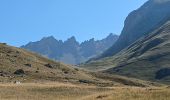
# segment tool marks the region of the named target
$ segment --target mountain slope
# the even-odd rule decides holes
[[[33,83],[38,82],[57,82],[66,83],[83,84],[101,86],[125,85],[134,86],[148,86],[152,85],[152,83],[135,79],[129,78],[124,77],[116,75],[111,75],[99,73],[94,73],[85,71],[81,69],[75,68],[69,65],[65,65],[65,64],[53,61],[38,55],[34,53],[32,53],[22,49],[9,46],[3,43],[0,43],[0,83],[5,83],[19,81],[23,83],[24,82],[29,82]]]
[[[21,47],[26,49],[40,54],[48,57],[49,58],[64,62],[64,63],[73,64],[78,64],[88,60],[90,58],[99,54],[100,54],[107,49],[113,45],[118,38],[118,36],[116,35],[111,34],[105,38],[104,39],[95,41],[94,39],[91,39],[80,44],[76,41],[75,37],[72,37],[67,40],[64,42],[60,40],[56,40],[53,36],[44,38],[39,41],[35,42],[31,42],[26,45]]]
[[[94,73],[86,71],[73,67],[69,65],[66,65],[62,63],[53,61],[38,55],[34,53],[32,53],[22,49],[9,46],[3,43],[0,43],[0,83],[5,83],[19,81],[23,83],[31,82],[32,83],[51,82],[70,83],[82,85],[85,84],[85,85],[106,86],[115,86],[113,85],[120,86],[125,85],[134,86],[138,86],[142,87],[145,86],[160,85],[158,84],[149,82],[131,78],[127,78],[122,76],[115,75],[111,75],[100,73]]]
[[[150,80],[168,82],[169,84],[170,80],[170,56],[170,21],[167,22],[167,23],[157,30],[145,37],[139,40],[117,55],[118,56],[113,59],[117,59],[118,62],[115,68],[108,69],[106,72],[112,73],[116,73],[122,75],[124,75],[137,78]]]
[[[117,42],[108,50],[98,57],[95,59],[98,59],[114,55],[134,42],[144,35],[149,33],[153,31],[157,28],[158,28],[167,21],[170,16],[170,0],[150,0],[143,5],[143,6],[136,10],[130,13],[127,18],[126,18],[124,27],[120,36]]]
[[[5,45],[6,44],[0,44],[0,80],[2,81],[6,81],[8,82],[16,80],[27,81],[44,81],[42,80],[49,81],[68,81],[81,79],[87,79],[91,80],[92,79],[91,76],[68,65],[63,64],[58,62],[56,62],[40,56],[34,53],[29,52],[22,49],[17,48]]]
[[[145,80],[161,82],[166,83],[170,83],[170,57],[170,21],[168,21],[168,22],[153,32],[141,38],[131,45],[117,54],[111,57],[109,57],[95,61],[89,63],[84,65],[83,67],[91,70],[102,69],[104,73],[116,74],[126,76],[140,79]]]

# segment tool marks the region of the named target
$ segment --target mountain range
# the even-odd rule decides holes
[[[44,38],[39,41],[35,42],[32,42],[20,47],[37,53],[38,53],[49,58],[63,62],[69,64],[78,64],[86,61],[90,58],[100,54],[106,50],[114,44],[118,38],[118,36],[111,33],[105,38],[101,40],[97,40],[97,41],[93,38],[89,40],[85,41],[81,43],[77,42],[76,38],[74,36],[70,38],[63,42],[62,40],[58,40],[53,37],[54,36],[46,37]]]

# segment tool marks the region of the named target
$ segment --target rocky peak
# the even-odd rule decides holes
[[[79,42],[77,42],[76,38],[73,36],[69,38],[64,42],[64,44],[73,45],[79,45]]]
[[[41,41],[48,40],[46,41],[51,40],[57,40],[53,37],[55,36],[48,36],[50,37],[45,37],[41,39]]]
[[[75,37],[73,36],[67,39],[69,40],[66,41],[74,41],[75,42],[76,41],[77,42]]]

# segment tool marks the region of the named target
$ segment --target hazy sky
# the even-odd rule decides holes
[[[35,41],[39,40],[43,37],[50,36],[52,35],[58,39],[67,40],[65,39],[74,35],[77,39],[80,43],[81,41],[89,39],[93,37],[97,39],[100,39],[106,36],[110,33],[120,34],[123,27],[124,21],[127,15],[132,11],[140,7],[143,3],[148,0],[0,0],[0,42],[5,42],[11,45],[15,46],[19,46],[27,43],[30,41]]]

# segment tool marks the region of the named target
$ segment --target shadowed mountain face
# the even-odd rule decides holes
[[[82,43],[81,44],[76,41],[75,37],[72,37],[67,40],[64,42],[60,40],[56,40],[53,36],[44,38],[42,40],[35,42],[31,42],[26,45],[21,47],[26,49],[40,54],[48,57],[52,59],[58,60],[64,62],[64,63],[73,64],[78,64],[86,61],[90,58],[97,55],[102,53],[102,52],[106,50],[113,45],[118,38],[118,36],[116,35],[110,34],[109,36],[104,39],[96,41],[93,39],[91,39]]]
[[[109,49],[100,56],[97,59],[102,58],[114,55],[134,42],[138,39],[146,34],[150,33],[151,32],[157,28],[158,28],[168,20],[166,19],[170,17],[170,0],[150,0],[143,5],[143,6],[136,10],[130,13],[127,18],[126,18],[124,27],[120,36],[117,42]]]

